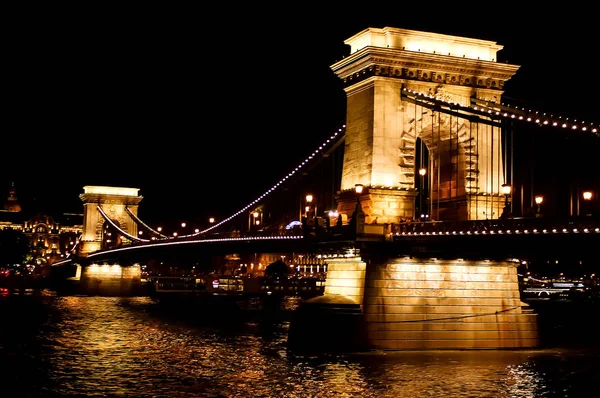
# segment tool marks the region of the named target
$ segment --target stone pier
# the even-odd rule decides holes
[[[110,296],[133,296],[138,294],[141,289],[141,271],[139,265],[129,266],[124,267],[117,264],[112,265],[104,264],[91,264],[80,267],[81,273],[80,272],[79,288],[80,292],[87,295]]]
[[[379,264],[371,263],[366,268],[364,260],[358,258],[334,259],[328,260],[328,274],[325,295],[341,295],[351,299],[361,306],[364,316],[367,339],[371,348],[387,350],[432,349],[512,349],[537,347],[539,343],[537,317],[520,299],[516,267],[517,263],[481,260],[475,261],[401,258],[391,259]]]

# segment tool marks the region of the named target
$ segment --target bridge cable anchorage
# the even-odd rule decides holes
[[[471,98],[472,104],[464,105],[441,98],[434,97],[434,95],[403,88],[401,94],[404,99],[427,108],[445,113],[457,115],[459,114],[462,118],[487,124],[492,124],[472,115],[462,114],[462,112],[468,112],[476,115],[488,117],[498,117],[515,120],[530,122],[543,126],[561,127],[565,129],[574,130],[580,130],[584,132],[588,132],[600,137],[600,131],[593,123],[579,122],[576,121],[568,122],[568,117],[564,119],[560,116],[547,115],[538,111],[513,108],[507,105],[477,98]],[[436,107],[444,107],[449,109],[436,109]]]
[[[132,212],[128,207],[124,207],[126,211],[129,215],[137,224],[142,226],[148,230],[149,232],[162,238],[168,238],[168,236],[164,235],[157,231],[153,229],[142,221],[139,217]]]
[[[181,238],[197,236],[203,234],[228,222],[249,209],[278,188],[283,185],[283,183],[312,161],[317,154],[325,152],[325,149],[335,147],[337,143],[345,138],[345,124],[344,124],[339,128],[301,163],[297,166],[277,183],[250,203],[230,216],[210,227],[196,233],[180,236]],[[169,239],[173,239],[171,236]]]
[[[101,215],[103,216],[106,221],[110,223],[112,227],[116,229],[122,236],[124,236],[133,241],[140,242],[149,242],[149,240],[147,239],[143,239],[132,235],[123,230],[112,221],[104,211],[101,207],[102,206],[98,205],[97,208]]]

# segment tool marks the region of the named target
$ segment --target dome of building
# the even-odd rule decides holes
[[[14,185],[14,183],[13,182],[9,191],[9,195],[5,202],[4,203],[4,209],[10,212],[19,212],[21,211],[21,207],[19,203],[18,202],[16,194],[16,189]]]

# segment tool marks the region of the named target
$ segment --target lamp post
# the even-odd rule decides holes
[[[261,220],[258,218],[262,215],[261,214],[258,210],[255,210],[249,213],[248,226],[248,231],[250,232],[256,227],[257,227],[261,224]]]
[[[316,203],[314,209],[313,209],[312,205],[314,198],[315,197],[311,194],[307,194],[305,197],[306,206],[305,207],[305,216],[306,224],[309,225],[313,224],[312,225],[316,226]],[[312,224],[310,221],[308,220],[312,220]],[[312,212],[312,216],[311,218],[311,214]]]
[[[262,219],[261,214],[263,214],[258,211],[254,211],[253,214],[254,221],[253,224],[258,228],[261,224],[262,220],[260,219],[261,217]]]
[[[313,195],[312,194],[308,194],[305,196],[306,204],[307,204],[305,210],[306,210],[306,214],[305,215],[308,219],[309,215],[309,213],[311,209],[313,199]]]
[[[364,231],[365,215],[362,208],[360,201],[360,197],[365,187],[361,184],[355,184],[356,201],[356,205],[355,210],[352,216],[352,220],[351,221],[354,226],[356,234],[362,234]]]
[[[360,195],[363,191],[364,187],[362,184],[355,184],[355,187],[357,210],[360,206],[361,208],[360,199]]]
[[[509,218],[510,216],[510,208],[509,197],[511,193],[511,185],[507,184],[503,184],[502,187],[502,193],[505,197],[504,207],[503,212],[501,216],[503,218]]]
[[[421,167],[418,172],[419,172],[420,177],[419,196],[419,207],[420,219],[425,214],[423,211],[423,195],[425,195],[424,182],[424,176],[425,176],[427,172],[426,168]]]
[[[538,218],[541,217],[541,205],[543,202],[543,196],[539,195],[537,196],[535,196],[535,202],[537,206],[536,209],[536,215],[534,215]]]
[[[584,200],[584,211],[586,216],[591,216],[591,209],[589,203],[591,200],[593,196],[593,193],[590,191],[584,191],[582,194],[582,196]]]

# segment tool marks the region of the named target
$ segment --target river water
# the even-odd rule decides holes
[[[10,291],[0,289],[0,397],[302,397],[420,398],[427,397],[600,397],[600,346],[591,343],[549,347],[532,350],[370,352],[357,354],[292,355],[286,348],[290,314],[298,304],[299,299],[289,298],[275,311],[266,311],[260,303],[229,314],[222,308],[199,308],[186,302],[175,305],[148,297],[110,297],[58,296],[47,290]]]

